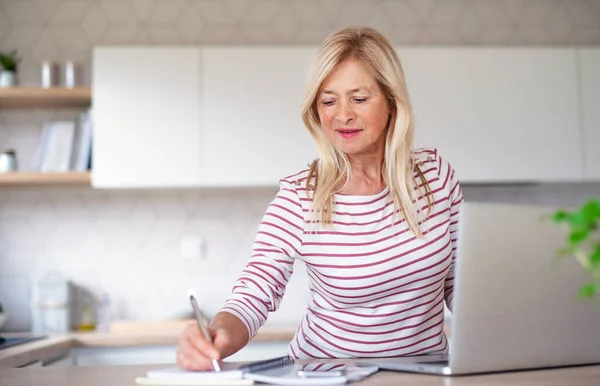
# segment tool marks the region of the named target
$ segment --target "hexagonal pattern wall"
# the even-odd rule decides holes
[[[49,59],[64,62],[68,60],[80,60],[86,68],[85,79],[89,83],[89,66],[91,47],[100,44],[146,44],[150,45],[175,44],[317,44],[331,32],[344,26],[361,24],[374,26],[386,34],[393,43],[415,45],[600,45],[600,0],[300,0],[0,0],[0,46],[4,49],[16,48],[22,53],[24,60],[20,78],[23,83],[39,84],[41,60]]]

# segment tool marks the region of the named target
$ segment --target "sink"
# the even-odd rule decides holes
[[[0,335],[0,349],[6,348],[26,343],[45,338],[45,336],[39,336],[31,337],[33,336],[23,337],[10,337],[4,338]]]

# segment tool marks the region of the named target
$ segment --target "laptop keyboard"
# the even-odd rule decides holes
[[[449,361],[447,360],[443,360],[439,361],[421,361],[416,363],[423,364],[440,365],[445,365],[446,367],[449,363]]]

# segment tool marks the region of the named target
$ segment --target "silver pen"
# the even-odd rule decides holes
[[[207,321],[199,307],[195,298],[193,295],[190,295],[190,299],[192,307],[194,311],[195,317],[199,327],[206,341],[212,345],[213,341],[209,331]],[[220,367],[216,359],[214,358],[211,359],[213,367],[216,372],[220,372]]]

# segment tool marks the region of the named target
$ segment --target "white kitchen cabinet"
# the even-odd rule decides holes
[[[92,185],[98,188],[237,186],[275,186],[280,178],[301,170],[317,156],[316,148],[301,119],[301,106],[306,90],[306,79],[318,47],[211,46],[205,47],[103,47],[94,49],[93,70],[93,112],[94,128]],[[422,47],[397,47],[407,77],[408,87],[415,109],[416,146],[436,147],[456,170],[461,181],[481,183],[577,181],[600,178],[600,154],[595,147],[600,142],[599,75],[599,53],[594,49],[579,50],[574,48]]]
[[[299,171],[316,158],[317,152],[310,135],[301,120],[301,106],[305,91],[305,86],[310,64],[316,53],[316,47],[205,47],[203,51],[203,71],[202,88],[203,110],[201,115],[203,132],[201,157],[202,163],[202,184],[208,186],[247,186],[276,185],[280,178]]]
[[[579,56],[581,68],[581,76],[580,80],[582,100],[581,107],[583,130],[583,141],[585,160],[585,180],[600,180],[600,49],[589,48],[579,50]]]
[[[172,364],[176,363],[176,346],[168,345],[166,346],[133,346],[111,347],[79,347],[74,349],[75,363],[76,366],[103,366],[126,365],[149,364],[161,364],[163,363]]]
[[[53,357],[44,359],[43,364],[44,367],[70,367],[75,365],[75,356],[72,350],[68,350],[57,355]]]
[[[583,179],[583,160],[581,152],[581,135],[578,111],[577,63],[575,50],[566,48],[521,48],[397,47],[403,65],[415,111],[416,142],[418,146],[437,147],[441,155],[450,162],[463,182],[576,181]],[[598,82],[599,76],[596,64],[595,75],[589,75]],[[599,115],[588,119],[597,123]],[[597,87],[590,94],[599,92]]]
[[[98,188],[121,188],[184,187],[200,185],[201,166],[199,157],[201,141],[200,128],[201,52],[199,48],[189,47],[120,47],[95,47],[93,54],[93,122],[94,126],[92,186]]]

